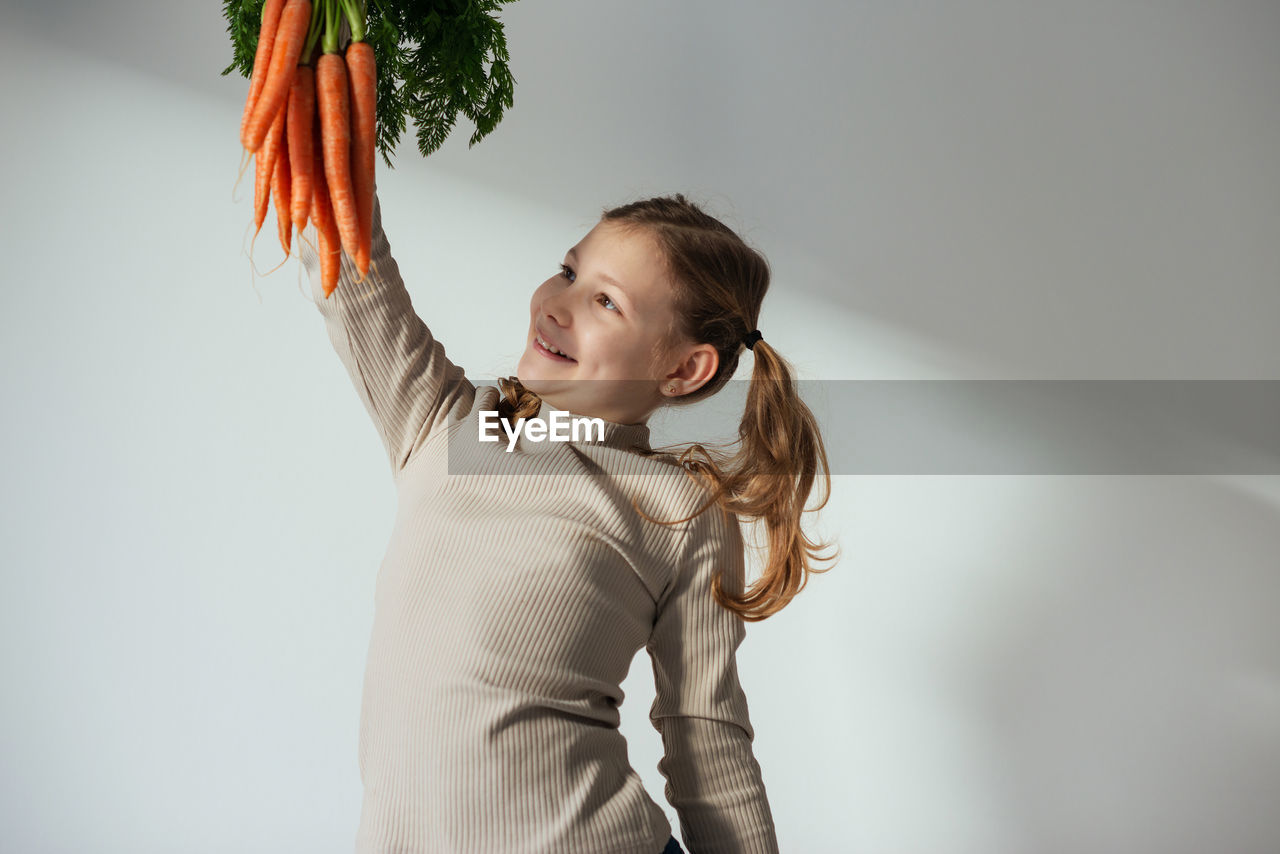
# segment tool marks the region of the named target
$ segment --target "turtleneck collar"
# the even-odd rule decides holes
[[[579,439],[571,444],[582,445],[606,446],[624,450],[631,450],[637,447],[644,451],[649,451],[650,428],[644,424],[622,424],[602,419],[604,427],[603,441],[597,439],[597,428],[592,424],[583,424],[580,429]],[[568,410],[560,409],[543,400],[535,417],[549,424],[553,412],[567,412],[567,416],[561,416],[561,420],[569,425],[564,430],[571,436],[573,427],[571,419],[595,417],[578,415]],[[544,441],[537,443],[530,443],[530,447],[547,446],[561,443]]]

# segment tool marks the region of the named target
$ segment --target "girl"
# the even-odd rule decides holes
[[[516,373],[493,386],[472,384],[415,312],[389,247],[375,199],[371,275],[362,283],[344,252],[337,290],[323,294],[314,225],[300,251],[331,340],[380,434],[398,494],[397,518],[376,582],[375,615],[364,683],[358,756],[364,795],[356,852],[603,852],[653,854],[682,851],[662,810],[645,792],[620,733],[621,684],[642,645],[651,657],[657,693],[648,717],[663,739],[665,796],[679,815],[683,840],[691,852],[777,852],[777,840],[734,656],[750,622],[782,609],[807,581],[816,548],[799,526],[817,468],[828,464],[815,419],[796,395],[789,366],[754,329],[770,276],[766,261],[724,225],[678,194],[610,209],[532,296],[526,347]],[[737,456],[725,459],[695,444],[681,455],[650,448],[647,418],[660,406],[705,398],[724,386],[748,346],[756,357]],[[518,426],[552,422],[556,415],[599,418],[600,431],[555,442],[526,429],[511,441],[482,441],[485,423],[496,416]],[[743,540],[737,514],[763,520],[770,541],[763,576],[746,592]]]

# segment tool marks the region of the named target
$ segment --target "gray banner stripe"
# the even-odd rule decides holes
[[[1280,380],[830,380],[796,382],[797,391],[819,419],[832,475],[956,474],[961,475],[1280,475]],[[746,399],[748,381],[734,380],[714,397],[691,406],[655,413],[650,422],[652,447],[691,441],[730,449]],[[773,473],[796,474],[786,462]],[[459,433],[454,441],[475,440],[471,433]]]

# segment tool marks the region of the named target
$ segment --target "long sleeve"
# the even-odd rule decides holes
[[[313,300],[323,316],[331,341],[380,435],[394,478],[397,482],[410,457],[456,407],[465,412],[474,400],[475,386],[464,377],[464,370],[449,360],[444,347],[415,312],[382,228],[380,204],[375,194],[373,215],[370,276],[358,284],[359,275],[350,256],[341,252],[341,272],[336,290],[326,299],[323,292],[315,226],[308,223],[299,251],[311,281]]]
[[[697,518],[706,533],[694,536],[692,554],[679,567],[669,590],[664,592],[647,649],[653,662],[656,694],[649,718],[662,737],[665,754],[658,767],[668,781],[663,794],[679,814],[682,838],[690,854],[777,854],[776,832],[759,765],[752,752],[753,729],[749,719],[746,698],[737,676],[736,651],[746,634],[741,618],[717,604],[711,594],[711,579],[722,570],[725,591],[740,593],[744,582],[743,538],[737,519],[713,507]]]

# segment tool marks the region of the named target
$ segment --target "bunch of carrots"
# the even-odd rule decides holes
[[[377,75],[373,48],[364,40],[365,4],[350,0],[265,0],[252,72],[241,125],[241,144],[255,159],[255,239],[265,221],[269,198],[274,198],[280,242],[288,256],[294,229],[301,235],[309,218],[316,226],[323,289],[326,299],[337,288],[341,252],[345,250],[362,277],[367,276],[370,262],[376,137],[375,116]],[[344,53],[339,47],[339,34],[344,14],[352,35]]]

